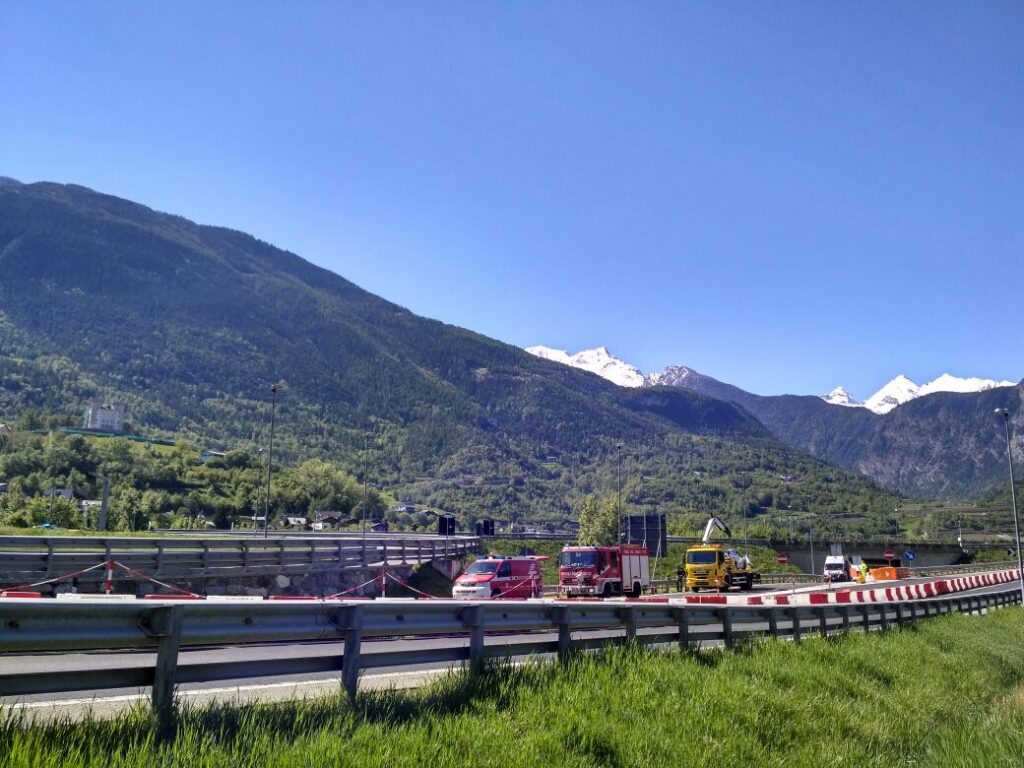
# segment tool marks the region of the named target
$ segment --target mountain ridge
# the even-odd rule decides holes
[[[276,400],[275,457],[330,456],[351,472],[419,502],[469,513],[565,519],[585,493],[613,489],[623,446],[645,462],[644,485],[629,485],[628,502],[672,510],[726,511],[758,498],[770,500],[786,490],[778,477],[802,473],[804,497],[833,510],[846,498],[860,498],[866,506],[889,504],[887,492],[781,444],[744,408],[679,388],[637,393],[468,330],[420,317],[290,253],[238,231],[193,222],[79,186],[45,183],[0,186],[0,368],[0,414],[44,410],[77,421],[85,398],[100,395],[127,401],[132,423],[164,435],[253,447],[266,444],[270,384],[286,380]]]
[[[999,387],[1014,387],[1015,382],[969,377],[964,378],[945,373],[922,385],[917,385],[902,373],[896,376],[864,401],[856,400],[841,384],[820,398],[829,404],[850,407],[863,407],[877,414],[887,413],[894,408],[919,396],[941,392],[971,393]],[[678,387],[685,376],[698,373],[685,365],[671,364],[661,371],[645,374],[637,367],[613,355],[603,346],[574,353],[541,345],[526,347],[526,351],[539,357],[593,372],[620,386],[633,387],[658,385]]]
[[[644,385],[678,387],[736,403],[755,416],[775,436],[787,444],[852,471],[860,472],[901,493],[920,496],[983,496],[1004,481],[1005,448],[993,426],[992,413],[996,407],[1010,408],[1014,423],[1014,453],[1024,454],[1024,415],[1020,406],[1024,385],[978,379],[962,379],[944,374],[921,388],[901,374],[875,394],[875,409],[839,401],[850,396],[841,386],[824,397],[809,395],[760,396],[720,381],[685,366],[672,365],[659,374],[647,374]],[[977,391],[954,391],[965,386]]]

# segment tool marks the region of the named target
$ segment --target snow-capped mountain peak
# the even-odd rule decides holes
[[[865,407],[878,414],[884,414],[896,407],[918,396],[920,387],[901,373],[881,388],[865,402]]]
[[[536,356],[592,372],[620,386],[634,388],[644,386],[645,380],[643,373],[636,367],[615,357],[603,346],[570,354],[566,351],[540,345],[527,348],[525,351]]]
[[[592,372],[620,386],[635,388],[646,386],[679,386],[700,389],[698,381],[706,378],[692,369],[679,365],[669,365],[662,372],[645,375],[636,367],[616,357],[604,345],[574,353],[537,344],[524,350],[535,356]],[[886,414],[898,406],[918,397],[938,392],[969,393],[979,392],[998,387],[1015,386],[1012,381],[998,381],[973,377],[961,378],[945,373],[931,381],[920,386],[903,374],[896,376],[865,401],[858,401],[842,386],[838,386],[821,398],[829,404],[846,407],[863,407],[877,414]]]
[[[1014,386],[1014,382],[1006,381],[998,381],[973,377],[963,378],[944,373],[932,381],[921,386],[918,391],[919,396],[930,394],[934,392],[947,392],[970,393],[983,391],[997,387]]]
[[[678,365],[669,365],[660,373],[657,372],[649,374],[645,377],[645,384],[652,386],[660,385],[665,386],[679,386],[683,384],[684,380],[691,376],[695,372],[691,369],[687,367]]]
[[[850,407],[863,407],[865,403],[855,400],[843,386],[837,386],[822,398],[829,404]]]

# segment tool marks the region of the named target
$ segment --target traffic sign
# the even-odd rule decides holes
[[[777,557],[777,562],[780,564],[787,564],[789,560],[788,555],[784,553],[780,553]]]
[[[890,561],[896,558],[896,552],[891,548],[887,548],[883,554],[884,559]]]
[[[916,554],[912,550],[908,550],[904,552],[904,558],[909,561],[912,561],[916,558]]]

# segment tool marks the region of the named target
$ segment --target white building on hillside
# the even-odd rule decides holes
[[[123,425],[125,418],[125,404],[117,402],[110,402],[98,399],[89,400],[85,418],[84,428],[99,431],[119,433],[123,431]]]

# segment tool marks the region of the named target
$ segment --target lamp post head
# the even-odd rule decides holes
[[[1008,419],[1009,415],[1009,410],[1004,407],[999,407],[994,410],[994,414],[1000,415],[1004,417],[1004,419]]]

